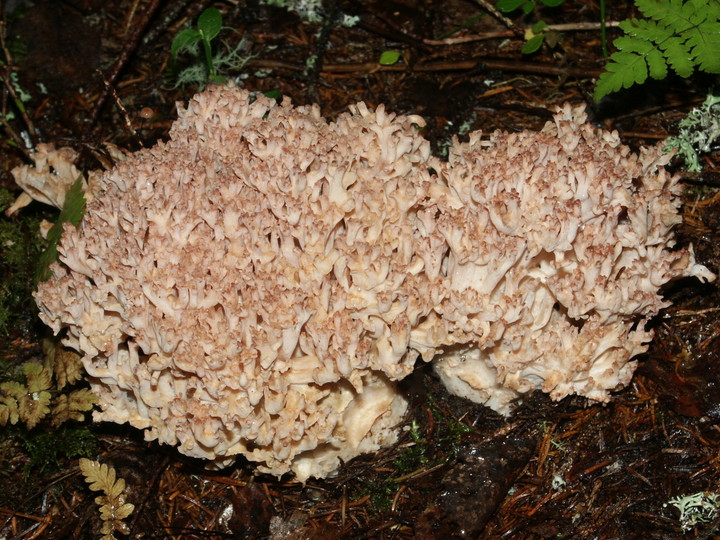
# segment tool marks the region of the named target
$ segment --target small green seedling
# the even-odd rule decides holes
[[[202,44],[204,52],[207,70],[208,80],[214,83],[223,84],[225,81],[224,77],[217,75],[214,61],[212,53],[211,41],[218,35],[222,27],[222,14],[215,8],[209,8],[204,10],[198,19],[197,28],[189,28],[182,31],[174,38],[171,47],[171,54],[173,59],[177,59],[178,54],[184,50],[189,50],[198,43]]]
[[[521,50],[522,54],[530,54],[535,52],[540,49],[545,40],[548,26],[544,21],[539,21],[525,32],[525,42]]]

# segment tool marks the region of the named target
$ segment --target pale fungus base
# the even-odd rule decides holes
[[[692,250],[672,251],[671,227],[679,221],[676,180],[665,173],[660,149],[647,149],[636,157],[616,137],[585,124],[582,110],[566,108],[540,133],[472,135],[469,143],[455,145],[446,164],[430,157],[429,144],[418,133],[419,117],[397,116],[359,104],[329,124],[315,107],[294,107],[230,87],[214,87],[194,97],[172,127],[169,142],[135,153],[100,178],[98,190],[79,228],[66,225],[52,279],[40,285],[37,297],[42,319],[57,332],[66,327],[65,343],[80,352],[101,406],[94,419],[129,424],[145,431],[147,439],[178,446],[179,452],[225,465],[237,454],[257,463],[260,471],[278,475],[292,470],[299,480],[331,474],[344,461],[393,442],[407,405],[395,383],[410,373],[417,359],[438,356],[437,369],[449,389],[506,413],[514,397],[539,387],[557,400],[573,392],[599,401],[629,381],[635,365],[629,359],[644,350],[650,337],[643,323],[664,305],[657,292],[666,281],[688,274],[711,280],[713,274],[694,262]]]

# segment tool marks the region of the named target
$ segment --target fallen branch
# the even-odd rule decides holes
[[[520,32],[516,31],[511,31],[493,32],[482,34],[462,36],[437,40],[431,39],[424,39],[423,43],[434,46],[443,45],[453,45],[506,37],[511,37],[521,33],[524,35],[528,29],[524,30],[520,29]],[[551,30],[560,32],[579,31],[590,31],[602,29],[602,23],[586,22],[580,23],[573,23],[549,25],[545,28],[545,32]],[[619,22],[610,22],[605,24],[605,27],[615,27],[619,26]]]
[[[364,74],[382,72],[435,72],[448,71],[495,70],[556,76],[567,76],[577,78],[590,78],[599,76],[601,70],[597,68],[573,67],[567,67],[529,62],[519,62],[508,60],[478,59],[453,62],[449,61],[418,63],[411,65],[403,64],[381,65],[375,61],[360,63],[336,64],[323,65],[322,74]],[[276,60],[265,60],[256,58],[248,61],[247,66],[255,68],[274,69],[298,72],[305,70],[304,66]]]

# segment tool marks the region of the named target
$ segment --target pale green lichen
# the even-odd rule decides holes
[[[716,95],[710,92],[701,107],[693,109],[684,120],[679,123],[679,134],[675,137],[667,138],[666,145],[668,151],[676,149],[679,157],[683,159],[688,171],[693,172],[699,172],[703,169],[700,160],[700,154],[710,152],[714,143],[720,138],[720,95]]]

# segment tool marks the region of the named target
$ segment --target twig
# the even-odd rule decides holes
[[[483,34],[463,36],[438,40],[428,39],[422,40],[425,44],[434,46],[441,45],[452,45],[506,37],[511,37],[518,33],[513,31],[503,31],[501,32],[494,32]],[[552,30],[560,32],[597,30],[601,28],[601,23],[589,22],[583,22],[579,23],[573,23],[549,25],[544,30]],[[615,27],[619,26],[620,22],[610,22],[605,25],[607,27]]]
[[[145,8],[142,15],[135,25],[135,29],[126,41],[115,63],[110,70],[106,77],[102,77],[105,84],[105,91],[101,92],[91,114],[88,126],[88,130],[92,129],[96,122],[100,112],[107,99],[109,93],[109,89],[115,82],[120,73],[139,43],[142,34],[161,2],[161,0],[151,0],[150,5]]]
[[[582,22],[578,23],[569,23],[548,25],[545,30],[553,30],[561,32],[572,31],[588,31],[597,30],[602,28],[602,23],[598,22]],[[620,23],[619,21],[613,21],[605,23],[605,27],[618,27]]]
[[[127,19],[125,24],[124,35],[126,35],[130,29],[132,21],[135,15],[140,0],[133,0],[131,8],[128,14]]]
[[[428,72],[486,70],[492,69],[510,72],[532,73],[540,75],[565,76],[580,78],[598,77],[601,71],[596,68],[566,67],[528,62],[515,62],[507,60],[483,59],[451,62],[439,62],[417,63],[411,67],[403,64],[397,64],[386,66],[374,62],[324,65],[321,73],[332,74],[353,74],[364,75],[377,72]],[[305,69],[301,66],[281,61],[272,60],[252,59],[245,65],[256,68],[278,69],[296,72]]]
[[[145,147],[133,126],[128,113],[122,102],[114,89],[99,70],[97,70],[100,75],[101,76],[107,92],[112,96],[122,116],[126,128],[131,136],[138,142],[141,147]]]
[[[516,32],[508,30],[507,31],[491,32],[483,34],[462,36],[442,39],[424,39],[423,42],[427,45],[437,46],[462,44],[467,43],[486,40],[512,37],[516,35]]]

